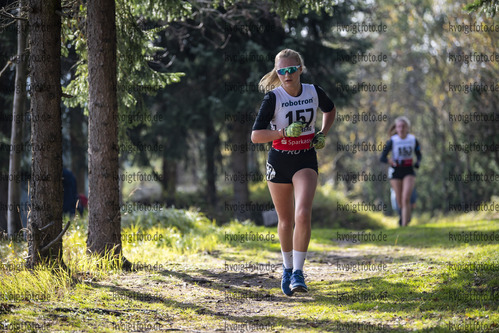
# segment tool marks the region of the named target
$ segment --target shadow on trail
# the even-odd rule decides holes
[[[227,299],[227,293],[231,293],[231,295],[249,295],[248,299],[252,299],[276,302],[304,302],[303,298],[290,297],[283,295],[280,291],[280,273],[276,272],[264,273],[228,272],[225,271],[219,272],[207,270],[198,270],[196,276],[188,274],[184,272],[170,271],[165,271],[159,273],[164,276],[172,276],[182,281],[199,287],[218,291],[223,293],[220,299]],[[269,292],[274,288],[279,288],[279,295],[274,295]],[[311,300],[305,300],[307,303]],[[279,278],[275,278],[276,274]]]
[[[246,315],[235,315],[230,313],[241,305],[235,303],[225,308],[218,307],[214,310],[204,303],[183,302],[145,292],[139,292],[122,287],[103,285],[96,283],[89,283],[93,288],[106,289],[115,294],[130,298],[141,303],[157,303],[183,310],[192,310],[198,315],[211,316],[223,322],[219,327],[212,330],[215,331],[274,331],[278,325],[288,329],[299,330],[316,328],[326,332],[347,332],[360,330],[395,332],[408,332],[413,330],[397,328],[392,328],[387,324],[378,324],[367,321],[360,322],[323,319],[314,319],[312,315],[307,318],[291,318],[285,315],[280,316],[274,315],[251,315],[251,311],[243,311]],[[192,329],[192,327],[178,326],[175,322],[175,314],[163,314],[156,310],[141,310],[145,312],[155,312],[155,320],[161,320],[167,322],[161,330],[165,329],[169,331]],[[109,314],[115,316],[126,316],[130,320],[130,312],[141,312],[136,306],[128,308],[120,308],[119,311],[113,310],[104,310],[102,314]],[[165,271],[166,274],[182,277],[184,281],[196,281],[196,278],[192,278],[189,274]],[[211,330],[204,327],[201,319],[196,329],[203,328],[203,332]],[[314,296],[314,302],[325,300],[319,296]],[[275,305],[267,302],[259,303],[266,307]],[[303,304],[304,298],[295,298],[294,300]],[[255,304],[251,303],[250,307],[255,308]],[[286,298],[292,301],[293,298]],[[203,286],[208,283],[202,283]]]
[[[126,288],[114,286],[104,286],[97,283],[90,283],[91,287],[109,290],[110,292],[128,297],[133,294],[132,299],[141,303],[156,303],[182,310],[190,310],[199,315],[210,316],[223,322],[213,331],[240,331],[250,329],[256,331],[274,331],[276,326],[281,326],[287,329],[318,329],[325,332],[380,331],[387,332],[410,332],[414,329],[407,329],[393,321],[387,322],[376,322],[370,320],[356,321],[344,321],[333,319],[319,319],[309,315],[302,318],[291,318],[285,315],[258,315],[250,312],[243,315],[237,315],[232,312],[241,305],[235,303],[221,309],[218,305],[214,310],[202,300],[198,303],[174,300],[167,297],[162,297],[145,292],[138,292]],[[415,307],[420,311],[437,311],[442,304],[432,304],[432,298],[436,296],[412,291],[405,283],[389,283],[379,278],[370,278],[350,282],[354,286],[374,286],[378,289],[397,290],[397,295],[388,292],[381,301],[361,302],[348,300],[344,294],[341,298],[326,292],[314,291],[313,296],[313,302],[342,308],[349,311],[368,311],[376,306],[376,311],[394,314],[393,318],[403,322],[411,319],[406,316],[399,316],[394,313],[401,312],[411,313]],[[155,318],[166,322],[164,329],[170,330],[183,330],[188,328],[184,326],[180,327],[176,323],[175,314],[156,313]],[[174,275],[181,278],[186,282],[200,280],[184,273],[165,271],[165,274]],[[126,307],[119,309],[128,315],[132,312],[139,310],[135,306],[131,308]],[[421,331],[428,332],[438,329],[445,329],[446,322],[443,326],[434,326]],[[195,325],[197,329],[203,328],[210,332],[203,324],[200,317],[199,324]],[[261,302],[259,306],[275,306],[271,303]],[[303,302],[302,298],[296,298],[297,302]],[[461,310],[457,302],[455,310]],[[143,311],[158,312],[154,310],[145,310]],[[209,283],[202,283],[203,287]],[[341,281],[332,281],[333,284]],[[462,308],[464,314],[466,308]],[[255,307],[252,303],[248,305]]]

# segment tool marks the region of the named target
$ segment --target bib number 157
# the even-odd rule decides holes
[[[311,123],[314,117],[314,110],[313,108],[310,108],[306,109],[290,111],[285,116],[288,120],[290,126],[293,122],[300,121],[306,123],[306,127],[308,127]],[[307,122],[306,116],[309,112],[310,113],[310,117],[309,118]]]

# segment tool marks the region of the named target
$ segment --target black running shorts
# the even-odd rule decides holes
[[[411,175],[416,176],[414,168],[411,166],[409,167],[389,167],[388,172],[388,178],[391,179],[402,179],[406,176]]]
[[[292,176],[298,171],[305,168],[311,168],[318,174],[318,168],[317,155],[314,148],[303,150],[294,150],[290,151],[278,150],[271,148],[269,152],[266,168],[266,180],[275,183],[292,183]]]

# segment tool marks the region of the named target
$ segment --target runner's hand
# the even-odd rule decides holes
[[[325,144],[325,135],[321,132],[317,132],[312,140],[310,144],[310,147],[313,147],[317,149],[321,149],[324,148]]]
[[[298,121],[293,123],[292,124],[285,128],[285,136],[288,137],[298,137],[302,134],[302,130],[305,125],[306,124],[300,121]]]

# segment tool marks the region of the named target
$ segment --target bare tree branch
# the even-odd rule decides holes
[[[21,20],[27,22],[28,20],[29,19],[20,16],[16,16],[11,14],[8,12],[7,12],[5,8],[2,8],[0,11],[0,16],[2,16],[9,19],[16,20]]]
[[[1,77],[6,69],[13,63],[12,60],[9,60],[2,70],[0,72],[0,77]]]
[[[68,229],[71,223],[71,218],[67,223],[65,227],[58,236],[47,245],[43,248],[42,248],[40,252],[43,252],[49,249],[54,244],[59,241],[66,232]]]

